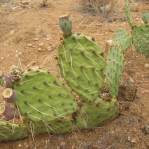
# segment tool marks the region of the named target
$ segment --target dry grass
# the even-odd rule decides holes
[[[82,2],[85,7],[91,9],[89,10],[93,10],[96,14],[102,14],[103,16],[107,16],[108,14],[112,12],[116,12],[123,8],[124,2],[123,4],[123,0],[82,0]]]

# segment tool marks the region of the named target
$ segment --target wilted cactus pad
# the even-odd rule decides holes
[[[133,40],[134,45],[137,51],[147,56],[149,56],[149,25],[141,25],[143,26],[138,26],[137,28],[137,26],[133,28],[132,32]]]
[[[74,34],[70,36],[66,38],[65,38],[62,44],[59,48],[59,61],[61,72],[64,78],[67,82],[70,87],[83,98],[87,100],[87,101],[91,101],[96,99],[99,93],[99,91],[103,84],[103,70],[105,66],[105,61],[103,57],[102,56],[102,51],[100,47],[93,41],[87,37],[86,37],[82,35]]]
[[[14,90],[15,88],[17,98],[16,103],[18,106],[22,115],[33,122],[36,126],[36,124],[40,126],[40,123],[42,123],[42,128],[44,125],[44,130],[41,130],[41,132],[47,131],[47,129],[52,132],[54,130],[56,134],[57,129],[59,130],[58,125],[59,127],[58,122],[65,127],[61,130],[62,132],[69,131],[72,124],[71,122],[72,120],[72,115],[76,110],[77,106],[75,101],[72,95],[70,94],[69,93],[65,87],[60,84],[62,83],[57,82],[55,78],[51,75],[46,72],[42,72],[38,71],[36,72],[29,72],[24,75],[21,80],[16,85],[15,83]]]

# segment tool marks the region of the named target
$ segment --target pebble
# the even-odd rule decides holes
[[[37,50],[38,52],[42,52],[43,50],[43,49],[39,47]]]
[[[113,40],[107,40],[106,43],[107,46],[111,47],[113,44]]]
[[[12,10],[15,10],[20,7],[18,6],[14,6],[16,7],[12,7]]]
[[[1,60],[4,60],[4,57],[1,57]]]
[[[130,81],[130,83],[135,83],[134,79],[131,77],[130,76],[128,81]]]
[[[134,138],[130,138],[132,137],[128,136],[128,140],[129,142],[134,144],[137,143],[136,139]]]
[[[51,46],[50,46],[46,49],[50,52],[53,50]]]
[[[42,42],[38,44],[40,47],[41,47],[45,44]]]
[[[149,68],[149,64],[147,63],[145,64],[144,65],[145,68]]]
[[[18,147],[22,147],[22,145],[20,144],[18,144]]]
[[[47,41],[50,41],[50,38],[46,38]]]
[[[39,40],[39,38],[35,38],[32,40],[37,41]]]
[[[15,32],[15,30],[11,30],[10,33],[10,35],[13,35]]]
[[[27,44],[28,47],[32,47],[33,45],[30,43]]]

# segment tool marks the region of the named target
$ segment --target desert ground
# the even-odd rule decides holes
[[[58,70],[57,63],[55,59],[62,34],[59,28],[58,23],[59,16],[66,14],[70,15],[73,22],[73,31],[82,33],[95,38],[97,42],[101,44],[106,54],[107,50],[107,46],[106,41],[111,39],[112,35],[117,29],[122,28],[128,29],[130,32],[130,28],[126,21],[123,8],[123,0],[120,0],[117,8],[115,12],[110,12],[106,17],[101,14],[98,14],[88,9],[87,10],[80,0],[49,0],[47,7],[42,7],[41,4],[42,0],[28,0],[24,1],[18,0],[0,0],[0,71],[8,72],[12,65],[20,65],[24,70],[31,66],[37,66],[48,69],[53,74],[57,76],[59,75]],[[0,149],[79,149],[149,149],[149,59],[142,55],[136,52],[133,47],[127,50],[125,58],[125,69],[123,75],[122,84],[130,80],[133,84],[131,89],[137,88],[136,98],[132,97],[131,101],[126,100],[124,96],[119,98],[120,106],[120,114],[118,118],[92,130],[83,130],[64,135],[52,135],[48,134],[36,136],[34,141],[30,138],[21,141],[0,143]],[[131,5],[134,21],[138,24],[142,23],[140,15],[144,11],[149,11],[149,1],[143,1],[133,1]],[[127,92],[131,92],[128,88]]]

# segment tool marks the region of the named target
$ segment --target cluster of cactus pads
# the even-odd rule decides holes
[[[125,10],[128,22],[132,30],[132,42],[134,46],[138,52],[143,54],[147,57],[149,57],[149,23],[148,25],[149,21],[149,12],[144,12],[142,16],[142,18],[143,22],[145,23],[139,26],[135,25],[132,18],[129,4],[129,0],[125,0]]]
[[[123,30],[119,30],[114,37],[114,43],[110,50],[106,60],[103,55],[101,47],[91,38],[80,34],[72,33],[72,24],[67,15],[60,18],[60,26],[64,34],[64,38],[58,50],[58,62],[60,69],[61,75],[64,79],[64,81],[60,81],[48,72],[40,69],[23,71],[14,69],[9,75],[1,74],[0,82],[5,88],[3,93],[3,97],[5,102],[3,112],[1,112],[0,127],[0,141],[17,140],[31,135],[44,133],[61,134],[70,132],[79,128],[82,129],[97,127],[104,122],[114,118],[119,114],[119,108],[117,100],[117,96],[119,84],[123,69],[124,63],[124,52],[130,45],[129,35]]]

